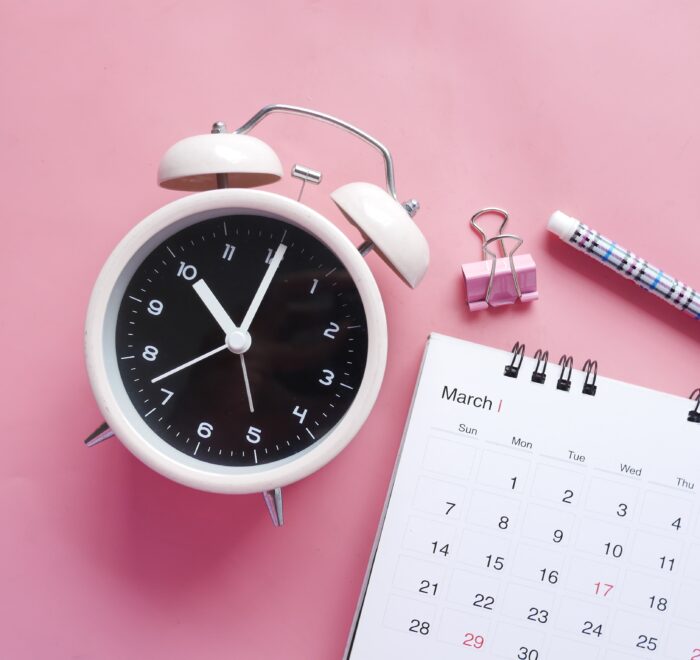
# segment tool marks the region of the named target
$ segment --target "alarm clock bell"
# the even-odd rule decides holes
[[[261,140],[245,134],[266,115],[275,111],[302,114],[293,106],[277,106],[265,107],[245,125],[234,132],[227,132],[224,122],[215,122],[211,133],[184,138],[168,149],[160,161],[157,180],[160,186],[168,189],[186,191],[199,191],[230,187],[256,187],[273,183],[282,177],[283,169],[280,159],[271,147]],[[412,288],[416,287],[427,270],[430,256],[427,241],[412,219],[421,206],[413,199],[401,204],[397,199],[393,175],[393,163],[389,159],[387,167],[387,191],[372,183],[360,182],[345,184],[331,193],[331,197],[346,218],[357,227],[368,241],[359,248],[364,255],[372,249]],[[372,144],[388,156],[386,148],[371,137]],[[366,135],[360,129],[353,127],[352,133]]]
[[[426,272],[429,260],[429,248],[426,240],[412,218],[419,208],[418,202],[412,199],[404,203],[398,201],[395,187],[393,161],[386,147],[363,131],[337,118],[315,111],[288,105],[271,105],[263,108],[235,132],[227,132],[224,122],[216,122],[210,133],[184,138],[169,148],[161,159],[158,171],[158,182],[163,188],[193,192],[227,188],[252,188],[276,182],[283,176],[283,166],[275,151],[263,141],[246,134],[270,113],[279,112],[306,116],[337,126],[367,142],[381,153],[385,161],[386,189],[370,183],[358,182],[343,185],[332,193],[331,197],[345,218],[357,227],[366,240],[356,248],[363,256],[373,249],[411,288],[416,287]],[[283,519],[281,488],[277,487],[262,492],[274,523],[281,526]],[[114,435],[105,422],[85,442],[89,447]],[[295,165],[293,175],[306,181],[320,182],[321,174]]]

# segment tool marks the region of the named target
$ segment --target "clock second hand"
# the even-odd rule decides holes
[[[244,354],[240,352],[240,358],[241,364],[248,401],[250,412],[253,413],[254,409],[251,392],[247,371],[245,363]]]
[[[150,383],[156,383],[180,371],[228,348],[227,343],[222,346],[218,347],[183,364],[152,379]],[[249,380],[245,363],[244,354],[239,353],[244,380],[246,393],[250,411],[253,414],[254,408]]]

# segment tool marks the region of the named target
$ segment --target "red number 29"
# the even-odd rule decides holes
[[[481,649],[485,641],[483,636],[470,633],[466,633],[463,643],[464,646],[472,647],[476,649]]]
[[[692,650],[694,655],[692,655],[690,660],[700,660],[700,648],[696,648]]]

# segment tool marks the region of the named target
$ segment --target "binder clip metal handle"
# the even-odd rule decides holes
[[[522,238],[514,234],[502,233],[509,218],[506,211],[496,208],[485,208],[473,215],[469,225],[482,237],[482,261],[462,265],[466,288],[466,299],[470,310],[475,311],[498,306],[512,304],[517,301],[528,302],[538,298],[535,262],[529,254],[514,255],[523,243]],[[497,234],[489,239],[476,221],[482,214],[493,213],[503,217]],[[500,243],[503,256],[499,257],[488,247],[495,242]],[[505,239],[518,242],[510,251],[506,250]]]
[[[505,210],[495,207],[488,207],[480,210],[471,217],[470,222],[471,227],[481,236],[482,242],[482,256],[483,260],[487,260],[487,255],[486,244],[488,239],[486,234],[476,221],[480,216],[487,214],[493,214],[501,216],[503,218],[497,233],[501,235],[509,219],[509,215]],[[502,239],[500,243],[503,256],[506,256],[506,250]]]
[[[499,234],[489,239],[485,240],[482,246],[485,259],[487,255],[491,257],[491,270],[485,298],[487,305],[491,304],[491,300],[495,278],[498,258],[496,254],[487,248],[494,241],[499,241],[502,247],[504,254],[504,258],[507,255],[516,295],[518,299],[522,299],[522,294],[518,279],[518,274],[515,267],[513,256],[522,244],[524,240],[515,234]],[[510,252],[506,252],[503,239],[514,239],[517,243]]]

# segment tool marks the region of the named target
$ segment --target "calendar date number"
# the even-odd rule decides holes
[[[427,594],[435,596],[437,592],[438,587],[438,583],[432,583],[428,580],[423,579],[425,580],[421,580],[419,589],[417,590],[421,593]]]
[[[659,640],[655,637],[644,635],[638,635],[638,641],[635,647],[645,649],[651,651],[655,651]]]
[[[529,609],[529,614],[527,619],[538,623],[546,623],[548,620],[549,612],[544,609],[539,609],[534,607]]]
[[[493,606],[495,603],[494,597],[486,595],[479,593],[475,594],[475,599],[473,603],[474,607],[482,608],[488,610],[493,610]]]
[[[475,634],[470,632],[465,634],[463,642],[463,646],[470,647],[477,649],[481,649],[485,643],[485,638],[481,635]]]
[[[586,635],[600,637],[602,636],[602,624],[595,625],[592,621],[586,621],[583,628],[581,632]]]
[[[614,585],[608,583],[594,582],[595,591],[595,595],[600,595],[606,598],[614,587]]]
[[[430,630],[430,623],[426,621],[421,621],[417,619],[412,619],[409,626],[408,630],[411,632],[417,633],[425,636],[429,634]]]

